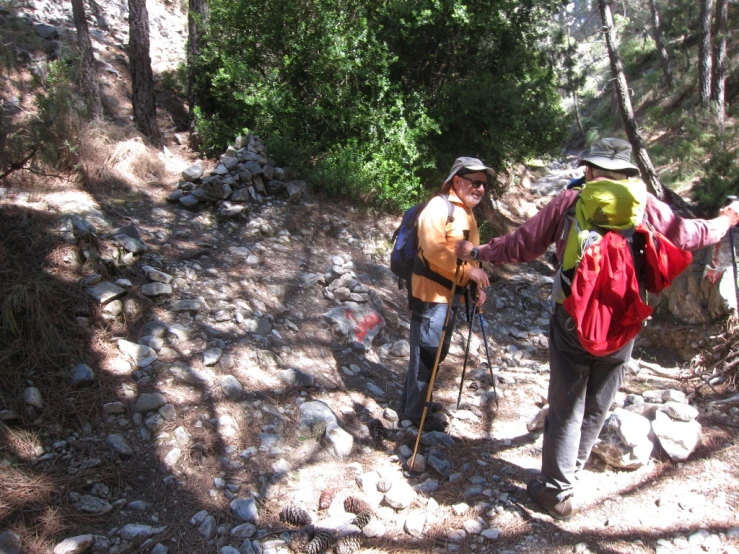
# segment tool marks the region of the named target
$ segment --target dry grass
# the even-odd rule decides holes
[[[32,379],[36,387],[49,379],[58,383],[49,383],[51,391],[61,392],[56,371],[69,371],[73,364],[88,358],[84,353],[88,338],[84,330],[75,323],[74,317],[77,310],[89,304],[77,286],[70,286],[68,282],[76,280],[67,268],[58,265],[66,247],[53,231],[54,220],[48,216],[18,207],[2,207],[0,221],[0,333],[0,365],[3,377],[0,391],[7,404],[16,405],[27,379]]]
[[[737,390],[739,386],[739,319],[733,316],[726,321],[723,331],[708,338],[705,347],[692,361],[693,379],[699,379],[706,384],[711,381],[710,389],[705,386],[707,394],[723,394]],[[721,379],[718,383],[714,381],[717,377]]]
[[[80,137],[79,156],[84,161],[83,178],[85,188],[96,196],[111,197],[136,191],[145,192],[147,185],[161,181],[165,173],[164,163],[160,160],[155,149],[147,145],[132,125],[120,126],[105,122],[96,122],[87,125],[83,130]]]
[[[21,466],[15,465],[6,458],[1,464],[2,468],[0,472],[0,489],[4,492],[0,498],[0,521],[7,521],[13,516],[29,517],[32,519],[40,513],[43,514],[57,489],[57,483],[47,475],[40,475],[24,470]]]

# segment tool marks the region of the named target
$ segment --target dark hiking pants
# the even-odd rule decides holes
[[[542,478],[547,488],[556,490],[558,502],[572,495],[577,472],[583,467],[600,432],[609,409],[622,383],[627,365],[630,359],[634,341],[630,341],[624,348],[608,356],[596,357],[587,352],[580,344],[573,321],[561,305],[557,305],[550,321],[550,378],[548,394],[549,409],[544,428],[542,460]]]
[[[420,420],[422,413],[438,348],[444,334],[443,327],[449,305],[445,303],[424,302],[414,299],[410,330],[410,358],[400,404],[400,419]],[[439,361],[440,364],[445,358],[450,347],[457,312],[459,308],[459,296],[455,295],[456,300],[453,306]]]

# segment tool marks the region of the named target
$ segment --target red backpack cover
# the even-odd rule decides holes
[[[642,299],[631,250],[626,238],[615,232],[608,232],[584,252],[576,270],[571,287],[571,293],[564,302],[564,307],[576,323],[577,333],[581,343],[586,350],[596,356],[605,356],[621,349],[639,333],[643,322],[654,311]],[[649,292],[660,292],[692,262],[692,254],[675,246],[665,237],[653,229],[648,229],[643,225],[639,225],[635,232],[645,234],[644,269],[644,285]]]

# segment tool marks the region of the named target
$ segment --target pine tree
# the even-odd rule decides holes
[[[95,64],[89,32],[86,20],[85,11],[83,0],[71,0],[73,11],[73,17],[77,33],[77,41],[80,52],[79,81],[80,89],[85,96],[90,112],[91,117],[94,119],[102,118],[103,112],[100,90],[96,75]]]
[[[713,0],[700,0],[700,20],[699,63],[699,95],[701,104],[707,105],[710,99],[711,89],[712,59],[711,55],[712,51],[711,44],[711,17]]]
[[[133,108],[134,121],[137,127],[155,146],[161,146],[161,136],[156,117],[156,101],[150,55],[149,26],[146,0],[128,0],[129,8],[129,55],[132,84]]]
[[[619,52],[619,48],[610,5],[608,0],[598,0],[610,62],[612,76],[618,101],[619,109],[627,136],[636,156],[637,164],[640,169],[643,178],[652,192],[660,199],[665,199],[665,190],[660,181],[643,144],[643,140],[635,119],[628,91],[628,84],[624,73],[623,64]]]
[[[187,55],[188,83],[187,81],[187,96],[189,107],[189,114],[192,119],[193,111],[198,102],[197,95],[197,89],[194,85],[195,78],[196,62],[200,52],[202,36],[207,33],[207,24],[209,16],[209,9],[207,0],[189,0],[188,7],[188,32]]]
[[[654,38],[659,55],[665,78],[667,85],[670,90],[674,85],[674,81],[668,52],[663,40],[659,13],[656,0],[649,0],[650,9],[652,18],[652,25]]]
[[[711,91],[711,100],[715,102],[718,120],[720,125],[723,125],[725,114],[725,92],[727,47],[728,23],[728,0],[717,0],[713,36],[714,41],[713,48]]]

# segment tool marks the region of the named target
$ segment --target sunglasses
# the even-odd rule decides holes
[[[488,183],[486,181],[476,180],[471,179],[467,177],[460,175],[459,177],[469,182],[473,188],[477,189],[481,187],[485,187]]]

